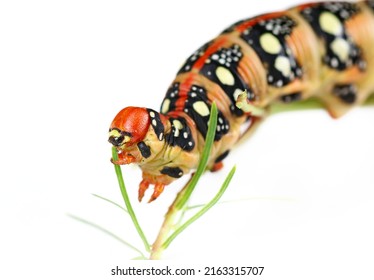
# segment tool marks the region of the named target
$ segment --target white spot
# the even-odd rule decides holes
[[[220,57],[216,54],[213,54],[211,58],[214,60],[218,60],[219,58]]]
[[[184,131],[183,136],[186,140],[188,138],[188,134],[189,133],[185,132]]]
[[[280,42],[277,37],[270,33],[266,33],[262,35],[261,34],[260,41],[261,47],[268,53],[273,54],[277,54],[281,51],[282,47]]]
[[[193,104],[193,106],[194,110],[200,115],[204,117],[204,116],[208,116],[210,112],[208,107],[205,102],[201,101],[198,101]]]
[[[220,116],[218,120],[219,122],[220,123],[222,124],[223,122],[223,120]]]
[[[227,68],[220,66],[216,68],[216,74],[221,83],[226,85],[230,85],[230,86],[234,85],[235,81],[234,77],[230,71]]]
[[[282,80],[278,80],[276,84],[277,87],[282,87],[283,85],[283,81]]]
[[[180,131],[183,127],[182,123],[178,120],[173,120],[173,125],[175,129],[174,136],[175,137],[179,137]]]
[[[361,60],[362,61],[359,61],[358,65],[360,69],[365,69],[367,65],[365,61]]]
[[[320,17],[319,18],[319,23],[322,30],[328,33],[336,36],[341,34],[343,31],[343,27],[341,22],[340,21],[333,13],[324,11],[326,12],[321,13]]]
[[[191,146],[194,144],[190,141],[189,143],[188,141],[188,145]]]
[[[154,118],[155,116],[155,114],[152,110],[150,113],[151,118]]]
[[[350,47],[347,41],[341,38],[336,38],[331,44],[331,48],[335,54],[339,57],[340,61],[344,62],[345,61],[348,59],[349,55]]]
[[[159,136],[159,137],[160,142],[163,138],[163,133],[160,133]]]
[[[164,115],[167,111],[168,113],[168,111],[170,107],[170,101],[169,99],[165,99],[162,105],[161,111]]]
[[[270,31],[271,29],[272,31],[273,25],[272,23],[267,23],[269,24],[266,24],[265,28]]]
[[[157,126],[157,122],[154,118],[152,121],[152,125],[155,126]]]
[[[291,70],[291,66],[290,61],[287,57],[283,56],[278,56],[275,61],[275,68],[281,72],[283,76],[288,77],[290,76]]]
[[[338,60],[334,57],[333,59],[332,57],[330,64],[331,62],[331,66],[334,68],[337,68],[339,63],[338,64]]]
[[[236,89],[233,94],[235,102],[236,100],[237,102],[239,95],[243,93],[243,90],[239,89]]]

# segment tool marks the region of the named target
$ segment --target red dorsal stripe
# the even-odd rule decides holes
[[[275,12],[273,13],[265,14],[254,18],[244,22],[238,25],[235,29],[235,30],[240,32],[241,33],[251,26],[253,26],[261,21],[270,19],[278,17],[284,14],[284,12]]]

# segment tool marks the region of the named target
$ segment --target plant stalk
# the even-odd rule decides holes
[[[177,206],[185,194],[187,188],[192,179],[192,175],[189,181],[178,194],[176,198],[169,208],[159,232],[157,237],[151,248],[150,260],[160,260],[164,249],[163,244],[165,240],[173,229],[175,225],[174,222],[176,220],[176,216],[178,215],[181,210]]]

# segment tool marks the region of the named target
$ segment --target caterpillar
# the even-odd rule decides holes
[[[156,199],[163,191],[165,186],[197,168],[205,142],[211,106],[214,101],[218,109],[218,118],[213,147],[206,167],[213,172],[222,168],[223,161],[235,144],[246,135],[251,133],[266,116],[269,106],[277,102],[289,103],[314,97],[323,104],[332,117],[337,118],[345,114],[348,110],[365,102],[374,91],[374,0],[359,2],[324,2],[303,4],[284,11],[265,14],[240,21],[230,26],[215,38],[206,43],[189,56],[178,72],[167,91],[159,112],[149,108],[135,107],[125,107],[115,117],[109,128],[109,141],[118,151],[118,160],[111,160],[115,164],[125,164],[136,163],[142,170],[142,180],[139,185],[138,198],[140,202],[150,185],[155,185],[150,202]]]

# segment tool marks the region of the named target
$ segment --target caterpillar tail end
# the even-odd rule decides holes
[[[265,111],[264,109],[257,107],[252,104],[248,98],[247,92],[245,89],[243,92],[238,95],[236,102],[236,107],[240,109],[244,112],[249,114],[252,116],[264,116],[266,112]]]

